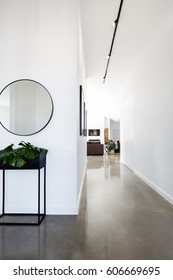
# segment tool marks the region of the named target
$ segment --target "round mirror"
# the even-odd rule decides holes
[[[52,116],[53,112],[53,102],[51,97],[49,93],[45,87],[39,83],[35,81],[27,79],[21,79],[13,82],[9,84],[1,91],[0,96],[0,121],[3,127],[13,134],[25,136],[30,135],[37,133],[43,129],[49,122]]]

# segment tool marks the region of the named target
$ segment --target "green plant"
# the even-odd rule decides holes
[[[115,142],[114,142],[111,140],[109,140],[106,146],[107,151],[110,152],[111,150],[115,150],[116,146]]]
[[[0,162],[2,162],[4,164],[8,163],[11,166],[20,168],[26,164],[29,160],[32,160],[38,157],[40,154],[47,153],[47,150],[43,148],[36,147],[34,146],[30,143],[22,141],[19,144],[20,147],[16,149],[13,149],[14,144],[12,144],[6,147],[5,149],[1,150],[0,151]]]

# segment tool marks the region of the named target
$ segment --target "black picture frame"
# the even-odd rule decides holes
[[[84,101],[84,113],[83,111],[84,115],[84,126],[83,135],[86,136],[87,136],[87,115],[86,104]]]
[[[91,136],[100,136],[100,129],[89,129],[88,131],[88,135]]]
[[[83,136],[84,122],[84,102],[83,89],[81,84],[79,87],[79,132],[80,136]]]
[[[84,94],[82,85],[80,85],[79,90],[79,132],[80,136],[87,136],[87,117],[86,104],[84,98]]]

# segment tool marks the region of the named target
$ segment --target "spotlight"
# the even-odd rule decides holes
[[[114,28],[115,28],[115,27],[117,24],[117,20],[114,20],[112,24]]]

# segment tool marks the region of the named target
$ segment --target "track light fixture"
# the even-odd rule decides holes
[[[112,39],[109,53],[107,57],[107,61],[105,73],[103,79],[103,83],[105,83],[106,78],[108,70],[110,60],[111,56],[114,43],[115,36],[117,29],[119,21],[120,16],[123,3],[124,0],[121,0],[119,8],[118,13],[116,20],[113,21],[113,24],[114,30]]]

